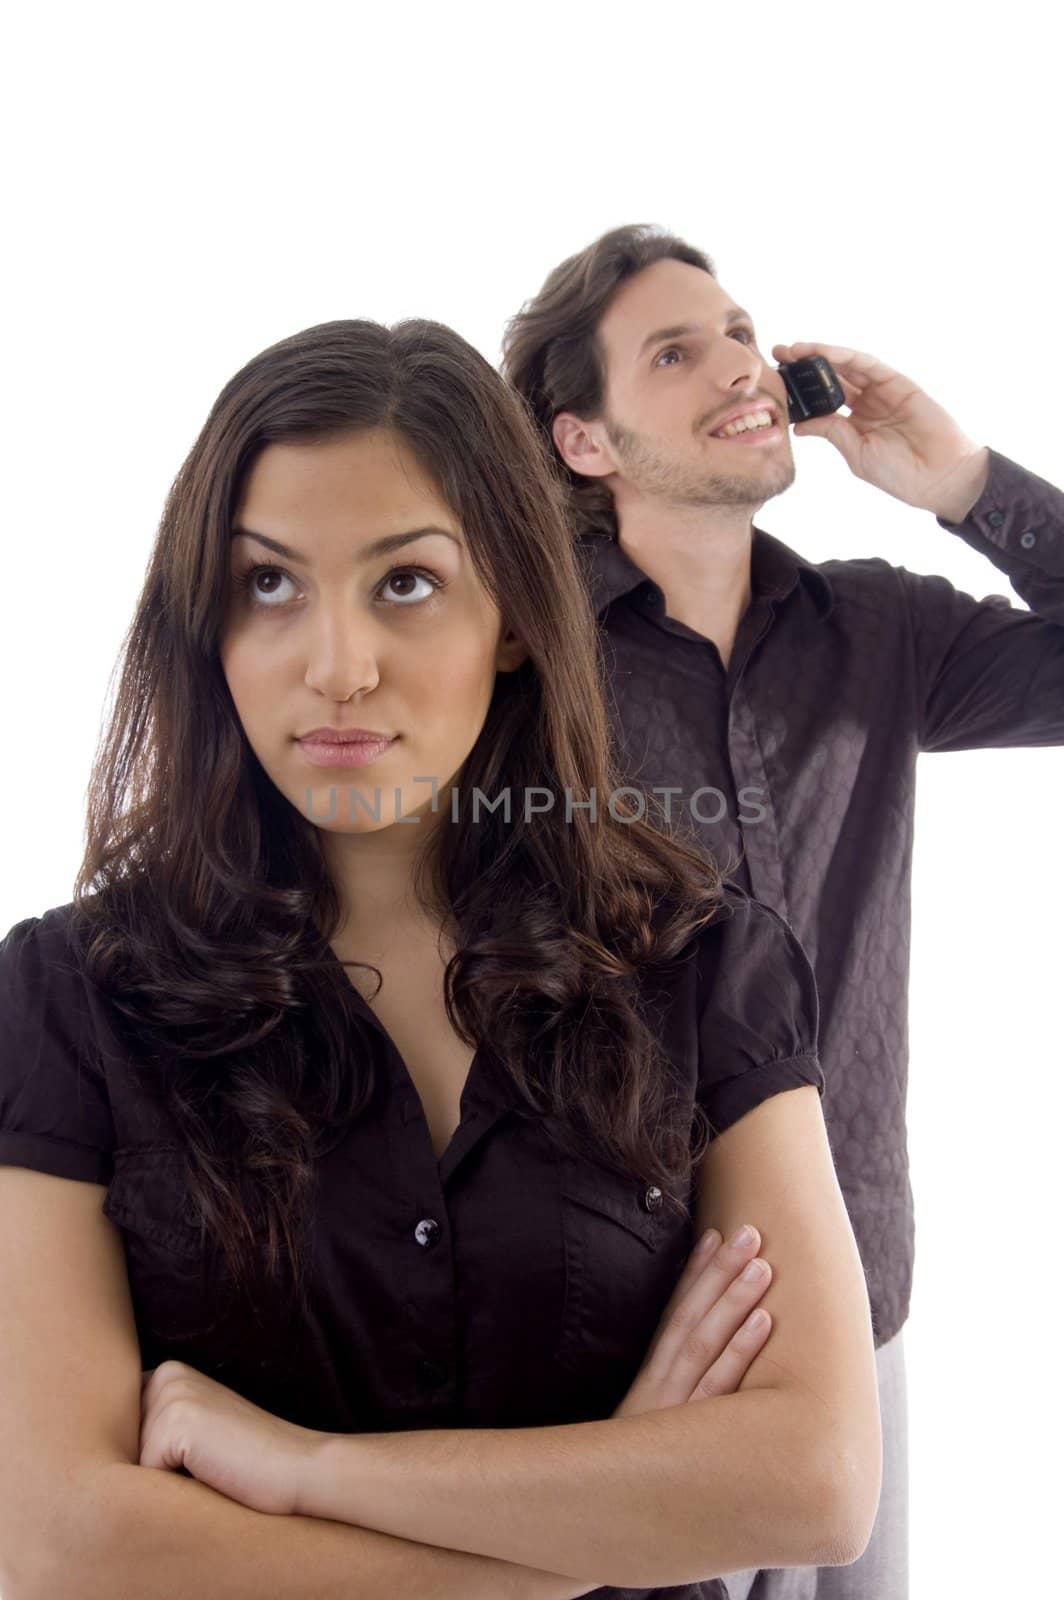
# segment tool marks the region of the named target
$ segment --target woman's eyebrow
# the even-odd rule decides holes
[[[360,553],[358,559],[363,562],[402,547],[422,537],[434,535],[445,537],[461,549],[461,542],[453,532],[432,525],[408,531],[384,536],[370,543]],[[242,536],[254,539],[276,553],[288,559],[311,565],[309,558],[281,542],[249,528],[235,525],[231,528],[230,539]]]

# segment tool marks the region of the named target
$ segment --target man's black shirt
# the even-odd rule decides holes
[[[714,642],[667,616],[663,593],[613,539],[589,534],[578,542],[600,628],[614,728],[625,781],[655,789],[681,833],[711,853],[743,888],[778,911],[798,935],[815,969],[820,999],[820,1054],[826,1081],[824,1111],[838,1175],[866,1270],[877,1346],[892,1338],[908,1317],[915,1235],[905,1129],[911,865],[916,762],[919,752],[1064,744],[1064,493],[992,449],[987,486],[963,523],[938,522],[996,564],[1031,609],[1023,611],[998,594],[978,601],[941,577],[918,575],[879,558],[808,562],[760,529],[753,531],[751,604],[741,621],[726,671]]]

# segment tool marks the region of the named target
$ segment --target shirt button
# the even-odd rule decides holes
[[[440,1364],[427,1358],[420,1358],[417,1364],[418,1374],[423,1384],[429,1388],[438,1388],[445,1384],[448,1376],[447,1369]]]
[[[420,1245],[427,1248],[434,1246],[440,1236],[440,1226],[435,1220],[426,1218],[418,1222],[414,1231],[415,1238]]]
[[[650,1186],[646,1191],[643,1197],[643,1204],[645,1209],[649,1212],[655,1211],[660,1207],[663,1198],[662,1191],[656,1186]]]
[[[1026,549],[1033,547],[1036,542],[1036,535],[1032,530],[1027,530],[1022,533],[1019,541],[1021,546]]]
[[[1005,520],[1004,513],[998,509],[989,513],[987,519],[990,526],[997,528],[1002,526]]]

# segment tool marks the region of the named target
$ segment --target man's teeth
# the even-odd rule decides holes
[[[745,416],[715,432],[713,437],[727,437],[757,428],[774,426],[773,419],[770,413],[766,411],[760,411]]]

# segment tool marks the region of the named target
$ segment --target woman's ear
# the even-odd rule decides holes
[[[501,637],[496,651],[496,670],[509,672],[518,669],[529,656],[528,646],[511,630],[505,630]]]

